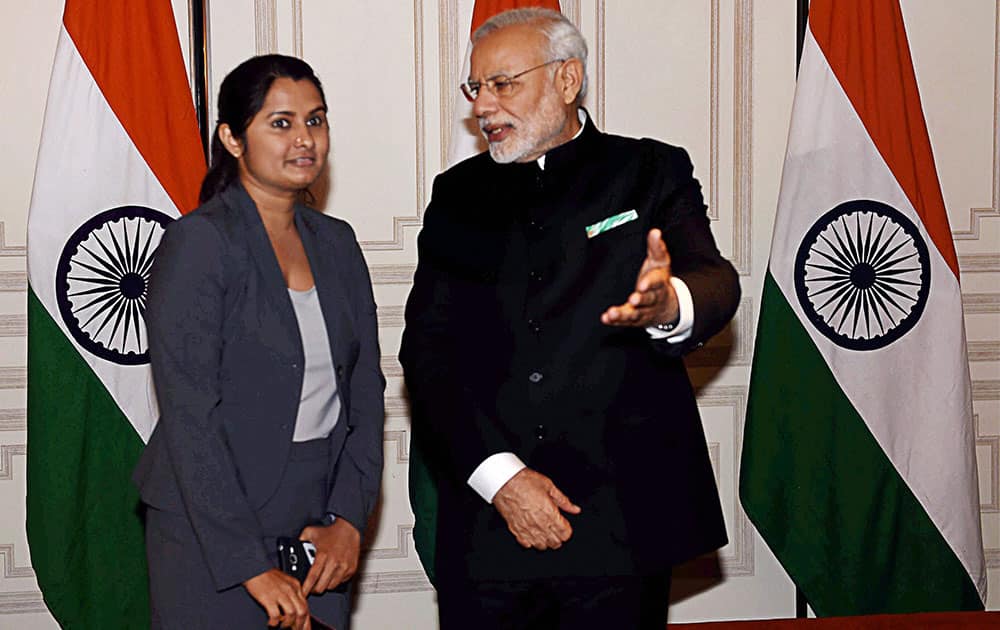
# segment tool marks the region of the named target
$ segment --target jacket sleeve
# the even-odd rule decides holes
[[[353,304],[351,305],[360,345],[359,356],[349,383],[351,393],[349,414],[351,429],[346,438],[328,505],[328,511],[346,519],[362,534],[373,510],[380,490],[383,465],[384,398],[385,380],[381,370],[376,309],[369,272],[352,231],[350,237],[351,265],[349,278],[352,288]]]
[[[220,371],[224,340],[223,323],[225,316],[225,244],[217,228],[201,216],[188,216],[169,225],[157,250],[151,274],[147,317],[150,359],[161,414],[157,430],[163,432],[169,460],[178,484],[183,504],[192,525],[216,588],[223,591],[271,568],[263,542],[261,528],[238,479],[236,467],[227,444],[220,412]]]
[[[659,351],[670,356],[681,356],[699,347],[723,328],[735,314],[741,294],[738,275],[730,262],[723,258],[713,238],[699,182],[693,177],[693,165],[684,149],[654,143],[652,164],[660,184],[659,218],[654,222],[662,231],[665,244],[670,255],[672,274],[683,280],[691,292],[694,305],[694,324],[691,336],[681,343],[672,344],[664,340],[653,340],[654,347]]]
[[[399,357],[412,407],[413,439],[425,450],[431,470],[436,474],[444,473],[463,485],[478,465],[491,455],[501,452],[516,452],[512,441],[498,425],[494,413],[480,402],[468,386],[469,379],[461,373],[463,362],[457,359],[453,332],[460,323],[453,320],[458,309],[452,307],[463,299],[462,283],[466,282],[448,261],[447,251],[454,245],[455,234],[448,224],[447,209],[458,201],[447,197],[455,186],[442,185],[443,174],[435,180],[432,198],[424,217],[423,228],[418,238],[418,263],[405,311],[405,324]]]

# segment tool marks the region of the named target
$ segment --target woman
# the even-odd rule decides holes
[[[384,379],[380,371],[375,306],[367,268],[350,226],[297,203],[324,170],[329,147],[327,107],[320,82],[305,61],[270,54],[245,61],[224,79],[218,96],[219,120],[212,144],[212,165],[202,184],[200,208],[168,226],[155,256],[147,310],[150,356],[161,416],[134,475],[145,505],[153,628],[308,628],[311,617],[340,630],[349,625],[349,579],[357,567],[361,535],[376,500],[381,478]],[[276,537],[309,539],[316,547],[315,562],[302,583],[277,568]]]

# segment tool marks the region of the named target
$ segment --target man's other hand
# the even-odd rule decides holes
[[[572,535],[572,526],[559,510],[572,514],[579,514],[582,510],[562,493],[549,478],[529,468],[524,468],[504,484],[494,497],[493,504],[507,523],[509,529],[522,547],[542,550],[560,548]]]
[[[659,229],[651,229],[647,236],[647,255],[639,272],[634,291],[628,297],[625,303],[608,308],[601,316],[601,320],[605,325],[618,326],[644,327],[675,322],[679,316],[679,307],[676,293],[670,282],[671,274],[670,256]]]

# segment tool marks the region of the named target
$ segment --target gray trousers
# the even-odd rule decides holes
[[[201,549],[187,516],[146,506],[146,543],[149,568],[152,623],[153,630],[242,629],[264,630],[268,618],[263,608],[240,586],[216,592]],[[275,494],[257,513],[270,561],[277,567],[276,538],[280,536],[296,537],[305,526],[316,523],[324,515],[327,496],[330,456],[328,439],[293,443],[285,471]],[[350,590],[346,593],[330,592],[307,598],[312,617],[337,630],[348,630],[350,617]]]

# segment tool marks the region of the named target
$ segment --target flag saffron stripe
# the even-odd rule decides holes
[[[560,12],[560,6],[558,0],[477,0],[474,7],[470,33],[470,38],[483,23],[496,14],[508,10],[522,8],[546,8]]]

